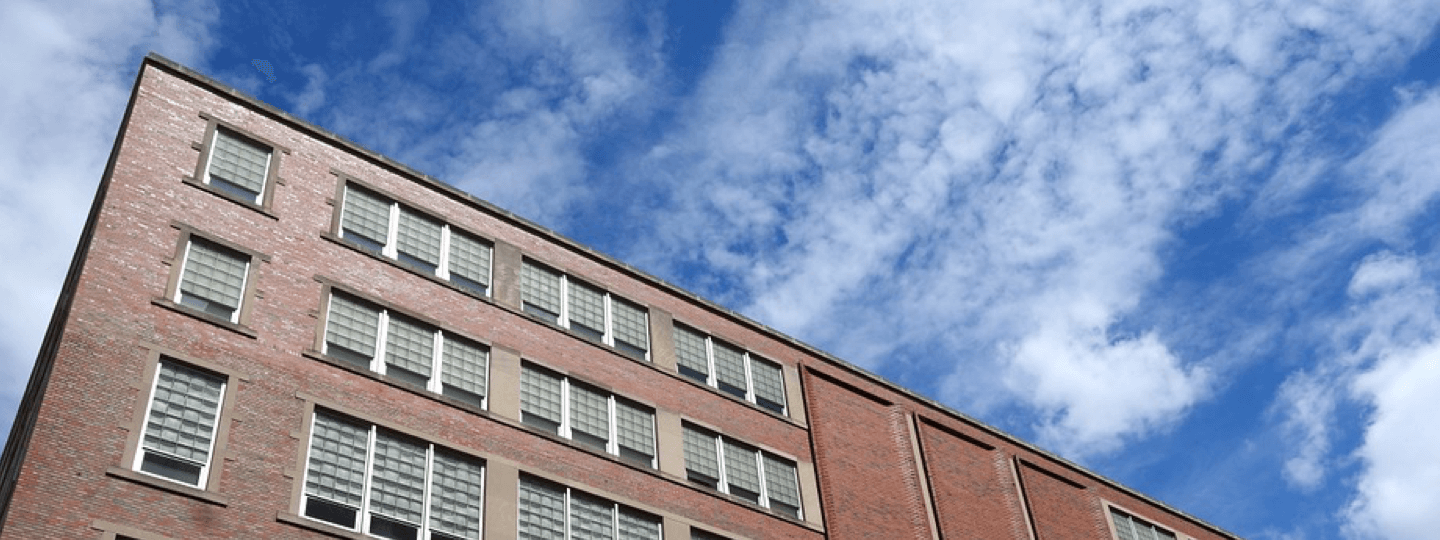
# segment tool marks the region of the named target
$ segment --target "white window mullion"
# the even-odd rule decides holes
[[[715,359],[713,339],[706,334],[705,341],[705,350],[707,366],[707,375],[706,384],[713,387],[718,387],[718,381],[716,373]]]
[[[435,446],[432,444],[426,444],[426,460],[423,486],[420,523],[418,524],[419,538],[422,540],[428,539],[430,535],[429,531],[433,473],[435,467],[434,462]]]
[[[439,278],[448,281],[450,278],[449,268],[450,262],[451,227],[446,223],[441,225],[440,252],[439,261],[436,273]]]
[[[434,336],[434,342],[431,363],[432,361],[431,375],[427,383],[427,389],[436,393],[442,393],[443,387],[443,375],[442,370],[443,366],[444,344],[445,337],[443,330],[436,330]]]
[[[607,397],[607,412],[609,428],[608,438],[606,451],[614,455],[619,455],[619,426],[617,414],[617,410],[616,397],[612,394]]]
[[[559,277],[559,312],[558,321],[559,325],[565,328],[570,328],[569,309],[568,276],[562,273]]]
[[[398,259],[398,253],[397,240],[399,221],[400,208],[398,203],[391,202],[389,206],[389,218],[387,236],[385,244],[382,250],[384,256],[394,259]]]
[[[758,483],[760,487],[759,493],[759,497],[761,505],[769,509],[771,506],[768,496],[766,473],[765,465],[761,451],[757,450],[754,454],[754,458],[756,462],[756,469],[758,473]]]
[[[752,364],[749,352],[745,352],[742,356],[743,364],[745,375],[746,395],[745,399],[753,404],[757,402],[751,366]]]
[[[729,493],[728,485],[727,462],[724,450],[723,438],[717,435],[713,437],[715,448],[715,454],[717,458],[717,468],[719,472],[718,485],[718,490],[724,493]]]
[[[366,454],[366,465],[361,502],[357,523],[357,529],[368,534],[369,530],[369,508],[375,462],[375,448],[377,437],[377,428],[373,425],[369,427]]]
[[[559,433],[562,437],[569,439],[573,438],[571,431],[571,399],[570,382],[568,377],[560,377],[560,400],[561,414]]]
[[[564,540],[569,540],[571,536],[571,515],[571,504],[572,500],[571,495],[571,489],[566,485],[563,489],[563,497],[564,505],[563,518]]]
[[[607,292],[602,295],[603,323],[603,331],[602,342],[605,344],[613,347],[615,345],[614,336],[614,324],[612,312],[612,295]]]
[[[377,318],[377,333],[375,349],[375,354],[371,362],[371,370],[377,373],[386,374],[385,349],[388,342],[388,323],[389,321],[388,310],[381,309]]]

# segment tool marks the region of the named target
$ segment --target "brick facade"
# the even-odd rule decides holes
[[[364,536],[302,515],[307,459],[316,412],[346,418],[484,463],[483,537],[516,536],[519,485],[543,478],[657,518],[667,540],[688,538],[692,527],[734,538],[1107,539],[1110,506],[1197,540],[1234,536],[918,396],[877,377],[341,139],[160,57],[144,60],[120,133],[0,467],[0,538],[315,538]],[[483,407],[345,362],[326,352],[327,301],[336,290],[489,350],[488,387]],[[345,185],[360,186],[493,245],[490,294],[482,296],[363,248],[338,229]],[[656,466],[645,466],[522,423],[521,366],[543,367],[571,381],[655,411]],[[178,362],[225,380],[206,481],[193,486],[137,470],[146,416],[163,362]],[[528,263],[540,263],[646,309],[649,322],[648,359],[641,359],[523,311],[520,274]],[[801,518],[687,481],[681,426],[697,426],[796,466]],[[678,372],[674,323],[690,327],[782,366],[788,415],[777,414]],[[187,246],[193,237],[234,251],[250,263],[238,315],[229,321],[176,300]],[[237,200],[202,179],[216,129],[264,144],[271,152],[267,189],[253,201]]]

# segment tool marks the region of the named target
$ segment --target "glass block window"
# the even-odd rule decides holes
[[[482,528],[483,463],[478,460],[362,422],[318,410],[312,423],[301,508],[302,515],[343,528],[385,538],[479,539]]]
[[[660,540],[661,518],[606,499],[545,480],[521,474],[519,493],[519,538],[535,540],[555,540],[568,538],[572,540]]]
[[[250,256],[192,236],[187,247],[180,282],[175,301],[232,322],[238,322],[241,302],[249,269]]]
[[[687,378],[704,383],[778,414],[788,415],[783,369],[780,365],[684,325],[676,324],[673,333],[679,373]]]
[[[651,467],[656,467],[654,410],[586,384],[577,383],[562,375],[527,362],[522,364],[521,383],[521,422],[609,453]]]
[[[375,192],[347,183],[344,189],[344,200],[338,229],[340,236],[369,251],[402,263],[416,271],[443,279],[462,289],[481,295],[488,295],[492,260],[492,247],[489,243],[425,213],[401,204]]]
[[[799,499],[797,468],[795,462],[686,423],[682,425],[684,452],[687,475],[692,482],[736,496],[797,519],[801,517]]]
[[[1110,511],[1112,522],[1114,526],[1117,540],[1176,540],[1176,535],[1170,531],[1138,518],[1112,507]]]
[[[271,148],[256,143],[222,128],[216,129],[210,153],[210,163],[204,181],[213,187],[242,200],[254,203],[260,203],[265,187],[272,152]]]
[[[159,363],[142,433],[140,449],[135,466],[138,470],[204,489],[210,468],[213,448],[226,381],[224,377],[166,359]]]
[[[648,360],[649,340],[648,311],[639,305],[563,273],[526,259],[522,262],[521,279],[522,308],[528,313],[556,323],[587,339],[614,347],[616,351],[639,360]]]
[[[335,291],[331,294],[327,314],[324,353],[334,358],[479,407],[485,407],[488,362],[488,348],[422,322],[411,316],[396,312],[342,292]]]

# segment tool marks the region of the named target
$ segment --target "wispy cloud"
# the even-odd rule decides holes
[[[0,315],[0,381],[7,381],[0,389],[0,434],[7,432],[58,293],[83,222],[112,145],[140,57],[149,49],[198,65],[213,45],[208,32],[219,11],[207,1],[153,7],[147,2],[118,1],[81,3],[17,1],[0,2],[0,70],[7,74],[7,82],[0,86],[0,110],[5,111],[5,121],[0,123],[0,252],[9,254],[0,266],[0,294],[9,306]]]
[[[1027,427],[1045,444],[1077,458],[1113,450],[1125,440],[1168,428],[1213,391],[1217,373],[1209,358],[1177,355],[1168,328],[1136,311],[1168,271],[1167,250],[1183,227],[1214,212],[1219,203],[1249,192],[1241,180],[1263,172],[1275,161],[1274,146],[1305,127],[1305,115],[1371,65],[1403,59],[1429,27],[1417,6],[1289,3],[955,4],[854,2],[843,5],[743,5],[727,35],[731,40],[702,84],[682,130],[650,151],[647,170],[658,184],[671,182],[670,209],[655,222],[663,244],[643,257],[653,268],[711,268],[716,295],[767,321],[866,365],[944,381],[935,390],[948,402],[985,415],[1018,407],[1040,419]]]

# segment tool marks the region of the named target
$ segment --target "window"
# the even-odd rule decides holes
[[[692,528],[690,530],[690,540],[728,540],[727,538],[718,534],[700,529]]]
[[[412,318],[342,293],[332,292],[327,312],[324,353],[341,361],[398,379],[482,408],[485,404],[489,350],[484,347]]]
[[[271,168],[272,148],[251,140],[223,127],[217,127],[213,132],[213,138],[210,142],[207,167],[201,180],[213,189],[235,199],[254,204],[261,204]]]
[[[622,353],[646,361],[649,348],[648,310],[638,305],[552,269],[525,259],[522,264],[521,281],[522,307],[526,312],[556,323],[592,341],[612,346]]]
[[[521,389],[521,422],[589,446],[653,468],[656,464],[654,411],[590,386],[572,381],[568,378],[527,363],[522,366]]]
[[[233,323],[238,323],[242,297],[244,293],[251,260],[250,256],[191,235],[187,243],[182,264],[180,283],[176,291],[174,301]]]
[[[551,540],[568,538],[572,540],[661,540],[661,521],[659,517],[551,482],[522,474],[519,486],[519,538],[527,540]]]
[[[800,514],[797,468],[794,462],[688,424],[683,425],[683,440],[687,477],[692,482],[733,495],[798,519]]]
[[[484,467],[480,461],[385,429],[332,414],[316,411],[311,428],[301,512],[304,516],[348,529],[392,539],[478,539],[480,535]]]
[[[398,261],[423,273],[444,279],[459,287],[483,296],[488,294],[491,269],[492,248],[490,244],[440,221],[372,192],[346,183],[340,221],[340,236],[367,250]]]
[[[203,489],[208,482],[220,412],[227,381],[226,377],[188,366],[166,358],[159,362],[148,405],[134,468],[139,471]]]
[[[1116,535],[1117,540],[1176,540],[1176,535],[1172,532],[1140,519],[1111,506],[1110,512]]]
[[[674,336],[679,372],[685,376],[756,404],[766,409],[782,415],[787,414],[783,371],[780,365],[758,357],[732,345],[690,328],[677,324],[674,329]]]

